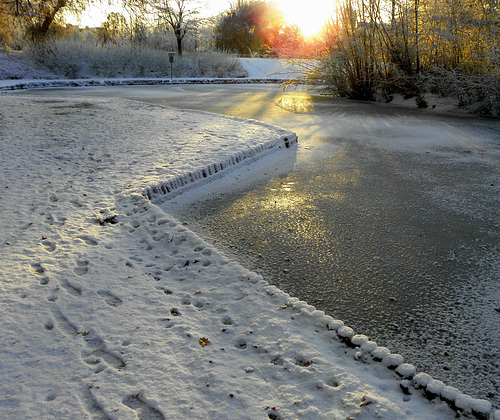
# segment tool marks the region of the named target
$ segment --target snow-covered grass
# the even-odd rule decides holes
[[[192,54],[180,60],[176,58],[173,75],[174,79],[170,80],[170,67],[165,53],[153,50],[135,51],[129,46],[98,46],[85,44],[83,49],[76,46],[74,41],[61,41],[51,47],[36,49],[23,53],[0,50],[0,89],[25,89],[70,86],[174,84],[181,83],[253,83],[258,82],[285,83],[284,88],[289,87],[287,80],[297,81],[302,80],[304,73],[311,70],[311,60],[296,60],[253,58],[238,58],[217,53],[201,54]],[[473,113],[476,109],[472,106],[466,109],[451,97],[442,97],[435,94],[426,94],[424,98],[428,105],[426,112],[436,112]],[[393,95],[392,105],[414,108],[418,107],[415,98],[404,99],[401,95]],[[60,50],[56,53],[48,53],[53,50]]]
[[[42,70],[44,74],[59,78],[72,79],[103,77],[107,78],[124,77],[130,78],[141,77],[169,77],[171,68],[168,53],[162,50],[145,47],[139,47],[129,44],[100,44],[70,40],[57,40],[28,46],[22,54],[13,52],[3,52],[4,57],[0,61],[7,59],[14,59],[27,69],[32,66]],[[182,57],[176,56],[172,71],[174,77],[243,77],[248,76],[237,58],[230,55],[214,52],[207,53],[186,53]],[[16,74],[11,74],[0,70],[1,79],[19,78]]]
[[[4,50],[0,48],[0,80],[25,80],[48,79],[54,79],[58,77],[47,69],[42,68],[32,61],[31,59],[21,52]]]
[[[457,415],[500,418],[488,401],[472,399],[416,370],[400,357],[311,306],[285,294],[219,252],[153,203],[156,198],[213,180],[227,172],[293,148],[297,136],[287,130],[257,122],[199,112],[175,110],[126,100],[16,96],[3,93],[0,100],[1,160],[0,225],[1,288],[0,298],[3,326],[0,336],[0,418],[108,418],[327,419],[337,418],[384,419],[452,419]]]

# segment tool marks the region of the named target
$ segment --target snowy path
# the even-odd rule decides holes
[[[1,155],[0,232],[1,283],[0,302],[3,324],[0,336],[0,418],[72,418],[152,419],[175,418],[304,418],[406,418],[437,419],[454,418],[455,414],[440,398],[430,402],[414,386],[422,385],[468,412],[491,413],[491,405],[487,401],[474,400],[421,374],[414,377],[412,367],[372,342],[324,314],[268,285],[262,278],[229,260],[143,196],[195,180],[202,181],[222,169],[220,162],[244,164],[258,151],[261,156],[293,142],[295,134],[266,124],[196,112],[186,112],[121,100],[2,96],[0,104]]]

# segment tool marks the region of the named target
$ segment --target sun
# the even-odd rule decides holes
[[[288,24],[296,25],[301,29],[302,33],[305,37],[312,37],[318,34],[327,21],[329,16],[333,14],[336,4],[336,0],[309,0],[305,2],[300,1],[278,0],[275,3],[283,13]]]

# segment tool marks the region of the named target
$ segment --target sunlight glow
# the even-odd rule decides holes
[[[308,0],[306,3],[297,1],[285,0],[271,0],[284,14],[286,22],[291,25],[296,25],[301,29],[302,33],[305,37],[312,37],[320,32],[323,26],[334,11],[337,4],[337,0]],[[116,0],[111,0],[107,3],[90,3],[88,8],[82,14],[79,18],[75,16],[71,15],[66,16],[68,22],[76,25],[93,27],[100,26],[110,12],[124,13],[123,9]],[[201,17],[215,16],[229,9],[231,2],[230,0],[212,0],[205,2],[198,2]]]
[[[293,1],[287,0],[276,0],[275,3],[279,9],[283,11],[287,23],[296,25],[301,29],[302,33],[305,37],[312,37],[318,34],[330,16],[334,12],[336,5],[336,0],[309,0],[306,2]]]

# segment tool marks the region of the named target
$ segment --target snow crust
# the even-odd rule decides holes
[[[294,146],[295,133],[264,123],[114,99],[13,96],[3,93],[0,97],[0,202],[1,262],[0,304],[3,326],[0,336],[0,418],[63,418],[160,419],[165,418],[314,419],[350,418],[369,419],[449,419],[459,417],[499,418],[488,401],[472,399],[416,370],[400,357],[329,316],[271,286],[259,276],[229,259],[154,204],[165,194],[176,194],[198,183],[209,182],[241,165],[256,165],[259,158]]]

